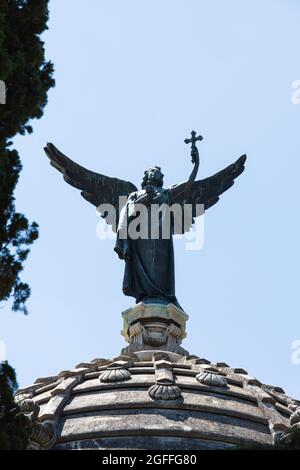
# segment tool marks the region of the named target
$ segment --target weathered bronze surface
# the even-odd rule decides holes
[[[164,221],[164,214],[159,218],[158,238],[151,237],[151,209],[157,204],[159,208],[170,207],[175,204],[179,205],[184,213],[187,203],[192,209],[192,217],[198,216],[197,205],[201,205],[205,211],[219,200],[219,196],[233,185],[235,179],[243,172],[246,155],[241,156],[237,161],[214,175],[202,180],[196,180],[199,164],[199,155],[196,142],[202,140],[202,136],[197,136],[193,130],[190,139],[185,139],[186,144],[191,144],[191,152],[192,162],[194,166],[190,176],[186,182],[175,185],[167,189],[163,189],[163,175],[160,168],[156,166],[145,171],[140,191],[133,183],[93,172],[84,168],[67,157],[52,144],[48,143],[44,150],[49,158],[52,166],[62,173],[65,181],[81,191],[81,195],[89,202],[97,207],[104,204],[111,204],[116,210],[116,220],[112,221],[105,210],[102,216],[117,234],[115,250],[121,259],[125,260],[125,271],[123,283],[123,291],[125,295],[135,297],[136,301],[167,302],[178,304],[175,294],[174,260],[173,243],[174,225],[170,224],[168,236],[162,235],[162,225]],[[146,207],[147,237],[132,238],[128,232],[129,223],[137,219],[138,215],[136,211],[137,204],[141,204]],[[119,199],[122,195],[126,202],[123,211],[119,207]],[[183,224],[181,234],[191,227]],[[122,219],[126,220],[125,226]],[[125,231],[127,236],[123,236]]]

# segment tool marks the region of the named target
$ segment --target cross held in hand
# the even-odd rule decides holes
[[[203,140],[203,137],[200,135],[199,134],[196,138],[196,133],[193,129],[193,131],[191,131],[191,138],[187,138],[183,141],[187,144],[191,143],[192,145],[192,149],[195,149],[196,147],[195,143],[197,142],[195,141],[199,141]]]

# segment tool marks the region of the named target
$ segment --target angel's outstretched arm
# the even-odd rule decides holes
[[[192,163],[194,163],[194,167],[191,173],[188,181],[191,182],[195,181],[195,179],[197,175],[199,167],[199,153],[197,147],[193,147],[191,151]]]

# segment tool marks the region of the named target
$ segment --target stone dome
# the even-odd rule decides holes
[[[271,445],[288,434],[292,426],[299,426],[300,416],[300,402],[287,396],[281,388],[265,385],[255,378],[249,376],[244,369],[230,367],[224,363],[213,363],[203,358],[191,355],[181,355],[170,351],[147,350],[121,354],[113,360],[95,359],[90,362],[78,364],[75,369],[61,372],[56,376],[38,379],[34,384],[18,391],[16,397],[23,411],[31,418],[33,425],[30,448],[35,449],[150,449],[165,450],[228,449],[243,445]]]

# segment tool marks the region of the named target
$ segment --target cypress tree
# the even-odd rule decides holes
[[[18,151],[12,148],[11,139],[18,134],[32,133],[33,129],[29,121],[34,118],[40,118],[43,114],[43,110],[47,102],[47,93],[50,87],[54,86],[52,63],[45,60],[44,44],[39,36],[47,29],[48,11],[48,0],[1,0],[0,5],[0,79],[4,82],[6,89],[6,104],[0,104],[0,302],[13,298],[12,310],[27,313],[26,302],[30,294],[30,287],[19,278],[29,251],[29,247],[38,236],[38,225],[34,222],[30,224],[25,215],[16,212],[14,197],[14,192],[22,167]]]
[[[54,84],[52,63],[45,60],[44,44],[39,36],[47,29],[48,13],[48,0],[0,0],[0,78],[2,87],[6,88],[6,102],[0,104],[0,302],[12,299],[12,309],[27,314],[26,301],[30,294],[30,287],[19,278],[29,251],[29,247],[38,236],[38,225],[27,220],[26,216],[16,211],[14,193],[22,167],[18,151],[12,147],[12,138],[19,134],[32,133],[31,119],[40,118],[47,101],[47,92]],[[14,401],[14,395],[17,385],[15,371],[6,361],[0,364],[0,449],[27,449],[30,433],[30,421],[20,412],[20,408]]]
[[[7,362],[0,363],[0,450],[19,450],[26,449],[28,445],[31,427],[30,420],[21,412],[19,407],[14,400],[14,396],[17,386],[16,375],[14,369],[9,366]]]

